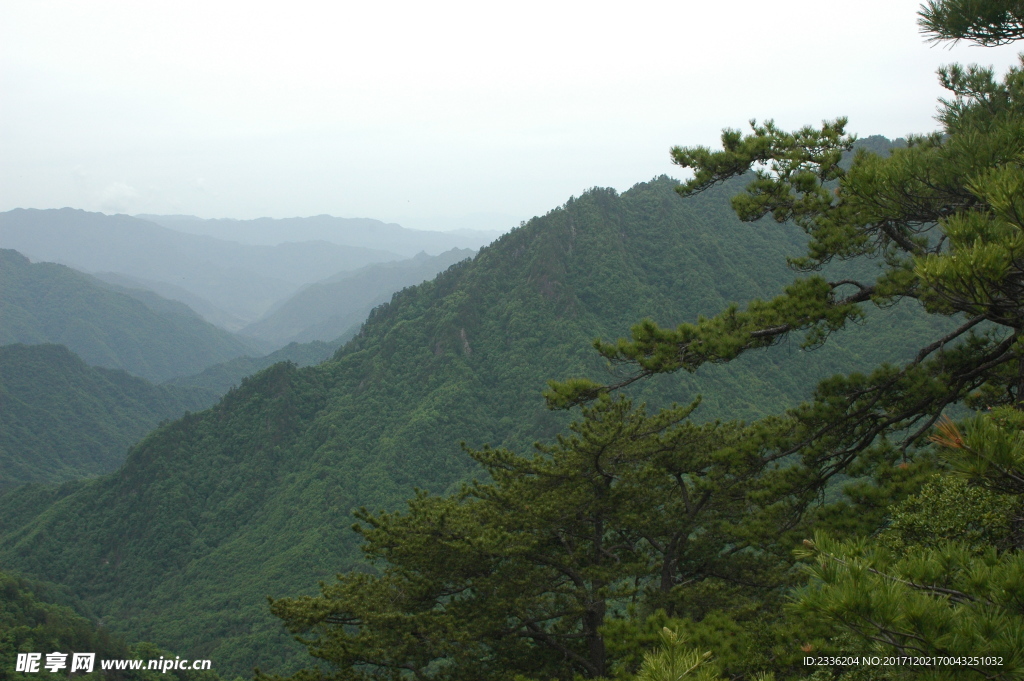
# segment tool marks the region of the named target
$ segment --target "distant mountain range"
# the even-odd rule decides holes
[[[200,372],[208,366],[247,354],[264,354],[257,342],[243,339],[208,323],[184,304],[162,298],[151,292],[117,288],[69,267],[52,263],[32,263],[17,251],[0,249],[0,345],[53,343],[65,345],[91,365],[123,370],[155,382]]]
[[[58,210],[17,209],[0,214],[0,247],[17,250],[33,260],[61,263],[125,287],[144,288],[189,305],[208,321],[233,332],[260,319],[264,314],[309,284],[372,264],[402,260],[423,251],[434,256],[453,248],[478,247],[490,239],[491,232],[473,236],[412,230],[371,220],[348,221],[327,216],[286,220],[210,221],[183,216],[138,218],[125,215],[106,215],[67,208]],[[202,230],[204,224],[225,227],[219,231],[226,234],[245,233],[276,234],[274,245],[256,245],[180,231],[181,226]],[[321,234],[335,240],[308,240]]]
[[[203,219],[192,216],[175,215],[165,216],[143,214],[136,217],[182,232],[249,244],[276,245],[286,241],[322,241],[345,246],[384,250],[411,257],[421,252],[433,255],[455,248],[476,250],[497,238],[503,231],[462,229],[450,232],[408,229],[397,224],[366,218],[342,218],[325,215],[281,219],[263,218],[248,220],[222,219]]]
[[[276,306],[261,319],[241,329],[239,333],[278,348],[292,342],[326,341],[337,340],[343,342],[354,336],[373,308],[390,300],[393,294],[402,289],[431,279],[455,263],[473,256],[476,251],[468,249],[453,249],[437,256],[429,256],[422,252],[414,258],[395,262],[370,265],[353,272],[344,272],[306,287],[286,301]]]
[[[33,259],[61,263],[89,273],[114,273],[141,282],[155,281],[169,286],[160,293],[171,296],[176,289],[182,289],[244,323],[255,321],[275,303],[297,291],[301,286],[333,275],[340,271],[357,269],[368,264],[402,259],[403,255],[390,251],[338,245],[325,242],[286,243],[275,246],[253,246],[179,232],[139,219],[123,215],[110,216],[71,209],[51,210],[17,210],[0,213],[0,247],[13,248]]]
[[[373,307],[389,300],[396,290],[427,280],[458,261],[471,257],[474,251],[454,249],[438,256],[422,255],[402,261],[368,266],[354,272],[343,272],[308,287],[276,307],[266,318],[246,329],[247,335],[233,335],[205,321],[187,305],[141,287],[130,277],[114,275],[95,277],[55,263],[32,263],[16,251],[0,249],[0,313],[0,344],[65,343],[93,365],[122,369],[157,382],[172,380],[178,386],[201,386],[209,392],[205,407],[246,376],[283,360],[305,366],[325,360],[345,341],[353,337]]]

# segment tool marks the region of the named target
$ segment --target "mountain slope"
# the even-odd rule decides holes
[[[245,326],[247,322],[241,318],[222,309],[208,300],[181,287],[170,283],[112,272],[95,272],[91,275],[119,290],[147,291],[163,298],[184,304],[207,321],[223,329],[235,331]]]
[[[139,280],[152,280],[170,285],[161,292],[175,298],[174,290],[182,289],[207,301],[225,314],[224,319],[236,317],[244,322],[254,321],[275,303],[295,292],[300,286],[326,278],[341,270],[353,270],[371,263],[399,260],[402,256],[389,251],[319,242],[285,243],[274,246],[254,246],[178,232],[146,221],[124,215],[106,215],[65,208],[58,210],[33,210],[17,209],[0,214],[0,247],[16,249],[34,259],[63,263],[87,272],[115,273]]]
[[[114,290],[108,285],[80,272],[52,263],[33,263],[15,251],[0,249],[0,345],[55,343],[65,345],[91,365],[124,370],[155,382],[182,375],[194,374],[209,366],[253,351],[253,345],[205,322],[184,305],[139,292],[141,299]]]
[[[210,403],[210,393],[206,390],[156,386],[121,371],[90,367],[62,345],[29,346],[17,344],[0,347],[0,491],[29,482],[51,483],[113,471],[123,462],[128,448],[162,421],[178,418],[186,411],[202,408]]]
[[[280,362],[290,362],[302,367],[318,364],[330,358],[342,343],[336,340],[331,342],[313,341],[306,343],[293,342],[274,352],[260,357],[243,356],[207,368],[198,374],[168,380],[164,385],[196,389],[208,392],[219,397],[228,392],[231,388],[239,385],[243,379]],[[211,400],[206,406],[217,400]]]
[[[800,252],[805,237],[793,227],[738,223],[727,204],[735,183],[684,202],[674,192],[675,181],[663,177],[623,193],[598,188],[502,237],[472,260],[457,264],[432,281],[402,291],[372,313],[359,335],[328,362],[304,370],[281,363],[247,380],[212,409],[158,429],[137,446],[117,474],[56,492],[16,491],[0,499],[0,563],[70,586],[128,634],[242,671],[257,663],[265,670],[286,670],[302,652],[266,610],[265,596],[306,593],[336,572],[363,566],[350,525],[353,507],[396,508],[418,488],[443,492],[475,471],[457,443],[507,445],[521,450],[556,433],[571,415],[546,410],[540,393],[547,379],[577,375],[606,376],[589,343],[595,337],[616,338],[645,315],[669,325],[718,311],[730,301],[774,294],[793,278],[784,256]],[[897,307],[855,329],[847,342],[811,353],[786,345],[719,367],[640,386],[640,397],[659,403],[705,395],[699,418],[757,417],[804,398],[819,377],[901,357],[911,350],[925,320],[911,308]]]
[[[370,265],[354,272],[344,272],[310,286],[276,307],[260,320],[242,329],[238,332],[278,347],[291,342],[332,341],[347,333],[346,341],[353,337],[363,321],[374,307],[391,299],[394,292],[430,279],[453,264],[474,255],[473,251],[466,249],[453,249],[437,256],[427,256],[424,252],[408,260]]]

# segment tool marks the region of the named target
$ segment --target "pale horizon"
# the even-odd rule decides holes
[[[4,93],[0,119],[0,209],[70,207],[99,212],[241,219],[310,216],[366,217],[415,229],[509,229],[594,186],[622,190],[660,175],[684,176],[668,159],[671,145],[716,145],[722,127],[745,128],[752,117],[791,129],[846,115],[853,133],[893,138],[935,130],[938,66],[957,61],[993,65],[1000,74],[1018,60],[1016,48],[929,47],[916,28],[917,0],[864,1],[854,14],[838,3],[790,0],[776,3],[738,2],[707,7],[649,0],[624,10],[614,3],[525,3],[511,11],[462,2],[330,7],[315,3],[185,3],[156,7],[124,2],[5,3],[0,10],[0,84]]]

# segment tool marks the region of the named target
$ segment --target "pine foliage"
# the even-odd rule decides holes
[[[684,681],[689,678],[698,681],[716,681],[719,677],[708,664],[712,653],[687,647],[685,641],[678,633],[666,627],[661,632],[662,645],[660,650],[646,652],[641,668],[634,681]]]

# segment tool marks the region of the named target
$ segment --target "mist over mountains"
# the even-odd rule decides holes
[[[407,260],[370,265],[353,272],[343,272],[309,286],[273,308],[261,319],[241,329],[239,333],[274,346],[281,346],[292,342],[329,341],[334,340],[347,341],[354,335],[373,308],[389,300],[394,292],[431,279],[452,265],[475,255],[472,249],[453,249],[436,256],[429,256],[423,252]]]
[[[211,365],[247,354],[264,354],[256,344],[208,323],[182,303],[165,299],[146,291],[118,289],[79,271],[54,263],[32,263],[17,251],[0,249],[0,344],[64,344],[91,365],[123,370],[155,382],[198,372]]]
[[[277,361],[297,361],[301,366],[321,360],[356,332],[373,307],[389,300],[393,292],[429,279],[456,262],[474,255],[474,250],[453,248],[433,256],[422,250],[409,259],[392,252],[320,242],[284,242],[274,246],[255,246],[184,233],[131,217],[64,209],[51,211],[17,210],[0,214],[0,243],[14,245],[38,259],[73,262],[80,270],[50,262],[32,263],[18,251],[6,250],[0,260],[0,275],[8,285],[0,297],[7,316],[0,328],[0,343],[62,343],[93,365],[123,369],[153,381],[194,377],[203,386],[216,386],[219,395],[246,375]],[[436,232],[419,232],[370,220],[357,221],[347,231],[367,243],[387,242],[407,251],[413,248],[401,240],[411,234],[411,244],[432,249],[482,238],[479,233],[467,238]],[[226,346],[209,355],[190,333],[210,334]],[[164,328],[160,342],[145,329]],[[278,221],[249,221],[279,229]],[[289,343],[321,343],[291,349]],[[337,223],[326,218],[310,225]]]
[[[248,244],[275,245],[288,241],[325,241],[331,244],[392,251],[409,258],[422,251],[431,256],[454,248],[477,249],[493,241],[502,231],[491,229],[462,229],[447,231],[408,229],[396,224],[368,218],[341,218],[328,215],[279,219],[263,218],[248,220],[222,219],[204,219],[193,216],[179,215],[164,216],[141,214],[135,217],[182,232]],[[509,223],[505,229],[515,226]]]
[[[132,288],[145,288],[189,305],[210,322],[232,331],[254,322],[274,306],[307,285],[347,271],[353,271],[371,264],[402,260],[423,251],[433,256],[452,248],[478,247],[489,239],[489,234],[473,238],[438,232],[420,232],[369,220],[357,220],[355,226],[328,216],[287,220],[228,221],[228,233],[277,233],[277,244],[256,245],[189,233],[126,215],[106,215],[67,208],[58,210],[17,209],[0,214],[0,247],[17,250],[34,261],[57,262],[97,276],[107,281]],[[167,224],[207,224],[195,218],[168,218]],[[336,241],[305,238],[329,236]]]
[[[161,421],[208,407],[245,377],[280,361],[305,366],[323,361],[356,332],[373,307],[389,300],[394,292],[430,278],[476,251],[456,248],[432,257],[421,250],[416,257],[338,270],[377,257],[398,258],[397,254],[321,242],[255,247],[181,233],[133,218],[65,211],[14,211],[0,216],[0,241],[62,258],[147,275],[101,272],[94,276],[59,263],[33,262],[16,250],[0,250],[0,492],[30,482],[58,482],[114,471],[130,446]],[[296,282],[330,273],[324,281],[302,286],[294,297],[277,299],[268,315],[236,335],[225,329],[241,327],[245,320],[215,305],[218,284],[237,274],[236,286],[265,283],[267,270],[290,279],[274,296],[293,290]],[[188,260],[194,273],[191,291],[167,280]],[[446,243],[447,235],[430,235],[417,243],[432,248]],[[222,267],[225,262],[245,267]]]
[[[110,216],[69,209],[39,211],[19,209],[0,214],[0,246],[15,249],[33,259],[61,263],[89,273],[114,273],[144,281],[156,281],[182,289],[244,322],[254,321],[277,301],[293,293],[304,284],[328,277],[342,270],[355,269],[371,263],[402,259],[394,252],[324,243],[286,243],[275,246],[255,246],[177,232],[147,221],[123,215]],[[174,289],[166,289],[161,293],[172,294]]]

